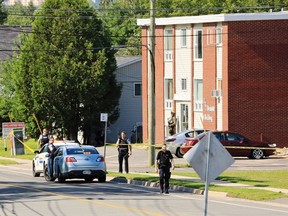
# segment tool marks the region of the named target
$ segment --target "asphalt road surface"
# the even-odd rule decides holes
[[[79,216],[110,216],[134,216],[149,215],[178,216],[204,215],[204,196],[173,191],[168,195],[159,194],[158,189],[118,183],[110,181],[103,183],[98,183],[96,179],[93,183],[86,183],[81,180],[72,180],[62,184],[58,183],[47,183],[42,176],[37,178],[31,176],[31,170],[25,169],[15,169],[11,167],[0,166],[0,215],[7,216],[13,215],[22,216]],[[209,196],[207,215],[212,216],[241,216],[245,215],[264,216],[288,216],[288,206],[265,202],[256,202],[237,199],[233,199],[215,195],[211,193]]]

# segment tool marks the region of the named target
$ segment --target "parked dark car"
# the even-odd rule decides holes
[[[264,142],[258,141],[253,141],[238,133],[231,132],[227,131],[214,131],[212,132],[233,157],[247,157],[251,159],[258,159],[270,156],[271,155],[275,154],[275,150],[276,144],[269,144]],[[182,145],[180,151],[184,154],[187,152],[203,138],[206,134],[207,133],[203,133],[193,138],[186,139],[185,143]]]

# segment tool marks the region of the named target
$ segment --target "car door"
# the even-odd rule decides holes
[[[54,174],[55,176],[58,172],[59,168],[60,168],[62,173],[63,156],[64,147],[59,147],[61,148],[58,148],[55,154],[56,154],[55,158],[54,159]]]
[[[39,153],[35,158],[35,170],[38,171],[43,171],[43,164],[45,161],[47,153],[48,155],[47,150],[47,145],[46,145],[42,147]]]

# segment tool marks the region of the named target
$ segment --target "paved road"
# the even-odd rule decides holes
[[[170,216],[203,215],[204,207],[204,197],[201,195],[190,194],[182,192],[173,192],[168,195],[159,194],[157,189],[111,182],[103,183],[99,183],[96,181],[92,183],[85,183],[79,180],[69,181],[65,184],[53,183],[46,183],[43,177],[35,178],[31,176],[31,171],[27,169],[15,169],[11,167],[0,166],[0,215],[10,216],[37,216],[41,215],[50,216],[72,216],[76,215],[95,216],[99,215],[112,216],[116,215],[121,216],[161,215]],[[248,201],[223,197],[212,194],[209,195],[208,212],[208,216],[233,216],[254,215],[269,216],[273,215],[282,216],[288,216],[288,207],[283,205],[268,203]]]
[[[226,170],[228,171],[251,170],[288,170],[288,159],[287,155],[285,156],[272,156],[266,159],[255,160],[246,158],[235,158],[235,162],[231,167]],[[130,168],[130,172],[153,172],[155,168],[149,167],[148,158],[149,152],[145,150],[134,147],[132,156],[129,158]],[[108,170],[118,171],[118,164],[117,151],[115,147],[110,146],[106,148],[106,154],[107,158],[106,159]],[[185,167],[187,168],[178,168],[173,171],[174,173],[181,172],[188,172],[194,169]],[[179,165],[187,164],[185,160],[181,158],[174,157],[175,163]],[[101,147],[97,149],[102,153],[104,153],[104,149],[105,148]]]

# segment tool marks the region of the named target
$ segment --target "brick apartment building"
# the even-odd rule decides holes
[[[226,14],[164,18],[156,18],[155,61],[156,135],[156,143],[164,143],[164,137],[168,135],[167,122],[171,111],[175,111],[177,118],[177,132],[187,129],[200,128],[215,130],[227,130],[241,133],[251,139],[276,143],[278,147],[288,146],[288,135],[287,131],[288,121],[288,12],[282,12],[238,14]],[[138,19],[138,25],[142,27],[142,74],[143,100],[142,104],[143,116],[143,142],[147,141],[148,135],[148,85],[149,52],[145,47],[148,43],[150,19]]]

